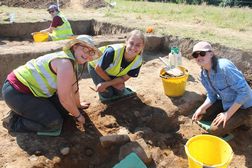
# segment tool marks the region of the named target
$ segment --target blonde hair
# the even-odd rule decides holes
[[[126,42],[130,37],[135,36],[139,38],[143,41],[143,45],[144,43],[145,45],[146,39],[142,31],[135,29],[133,30],[127,35]]]

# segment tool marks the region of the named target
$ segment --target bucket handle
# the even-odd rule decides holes
[[[207,166],[203,165],[203,167],[201,168],[215,168],[217,167]]]

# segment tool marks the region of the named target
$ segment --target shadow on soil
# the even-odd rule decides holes
[[[17,144],[25,151],[30,155],[29,160],[34,155],[39,156],[43,156],[53,161],[53,167],[67,168],[71,167],[82,168],[99,167],[103,168],[107,167],[111,167],[116,164],[118,156],[117,150],[115,148],[107,149],[102,148],[100,144],[99,138],[101,134],[94,124],[90,119],[88,115],[85,115],[86,122],[85,127],[85,132],[82,132],[75,127],[75,121],[71,118],[66,119],[64,123],[63,129],[61,135],[57,137],[39,136],[33,133],[14,133],[11,135],[16,137]],[[69,146],[70,150],[70,154],[64,156],[59,151],[64,148]],[[46,161],[42,161],[41,165],[37,165],[37,167],[43,167],[47,165]]]
[[[229,142],[230,146],[231,146],[235,155],[245,156],[246,163],[246,167],[250,168],[251,166],[252,168],[252,160],[250,159],[252,155],[252,147],[251,143],[252,135],[252,129],[250,124],[250,127],[244,126],[242,126],[234,130],[234,135],[235,135],[234,139]]]
[[[123,102],[116,102],[108,106],[108,108],[104,110],[101,114],[103,116],[107,115],[111,115],[115,117],[118,125],[124,127],[128,129],[130,133],[137,134],[141,134],[143,138],[147,144],[153,147],[159,147],[162,149],[168,149],[173,150],[174,154],[185,158],[186,156],[184,150],[184,145],[188,139],[183,139],[183,137],[176,132],[179,130],[179,126],[178,117],[176,114],[172,115],[167,114],[164,110],[159,108],[150,106],[142,102],[139,97],[135,96],[136,97],[127,98],[127,101]],[[153,164],[152,167],[156,167]]]
[[[82,132],[76,128],[74,120],[71,117],[65,120],[63,129],[61,135],[57,137],[38,136],[32,133],[15,133],[11,135],[16,137],[17,144],[28,153],[30,160],[34,155],[39,156],[44,156],[53,162],[54,167],[59,167],[63,168],[72,167],[88,168],[93,167],[106,168],[110,168],[120,161],[118,159],[120,149],[119,145],[108,148],[103,148],[100,144],[99,138],[101,134],[87,114],[85,115],[86,121],[85,128],[85,132]],[[116,120],[116,124],[111,124],[107,126],[112,130],[121,127],[126,127],[131,133],[142,132],[143,138],[147,144],[153,147],[159,147],[162,149],[169,149],[173,150],[174,154],[184,157],[186,157],[183,152],[183,145],[182,143],[186,141],[178,134],[176,132],[179,128],[177,116],[170,116],[163,110],[159,108],[149,106],[142,102],[141,99],[135,96],[127,100],[127,104],[121,100],[108,105],[106,109],[101,112],[101,117],[105,115],[110,115],[114,116]],[[70,154],[63,156],[60,152],[60,150],[65,147],[70,147]],[[46,161],[44,161],[37,167],[42,167],[46,165]],[[154,168],[156,167],[155,163],[152,163],[151,167]],[[182,147],[178,149],[178,145]]]

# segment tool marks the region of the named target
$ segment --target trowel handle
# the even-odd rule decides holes
[[[164,58],[159,57],[159,58],[166,66],[166,67],[170,68],[170,66],[162,59]]]

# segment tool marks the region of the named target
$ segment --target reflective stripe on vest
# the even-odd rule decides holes
[[[137,55],[133,61],[124,69],[121,69],[121,65],[124,52],[125,48],[125,45],[123,44],[112,44],[114,45],[103,46],[105,47],[100,47],[99,49],[103,54],[106,49],[106,48],[111,47],[114,49],[114,57],[113,61],[105,71],[111,76],[117,76],[117,77],[126,75],[130,70],[135,69],[142,65],[142,57],[139,55]],[[95,60],[90,62],[89,64],[93,67],[95,67],[98,63],[98,65],[101,64],[103,57],[101,57]]]
[[[63,15],[59,13],[59,14],[56,15],[62,18],[63,24],[60,26],[56,27],[50,35],[53,41],[67,39],[68,37],[73,35],[73,34],[70,23],[69,22]]]
[[[33,59],[29,61],[24,65],[21,66],[14,70],[14,74],[15,74],[19,81],[29,88],[34,95],[34,96],[39,97],[51,97],[54,93],[55,95],[57,85],[56,80],[56,75],[51,71],[50,67],[50,63],[53,59],[60,58],[65,58],[73,60],[75,60],[73,56],[69,50],[65,51],[62,51],[50,54],[45,55],[36,59]]]

